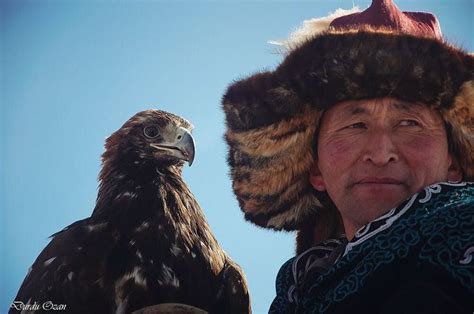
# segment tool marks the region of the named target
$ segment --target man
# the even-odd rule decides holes
[[[448,142],[444,123],[439,113],[423,104],[407,103],[391,98],[376,99],[342,102],[327,111],[321,121],[318,139],[318,158],[311,171],[310,182],[317,191],[327,192],[341,214],[346,236],[350,241],[358,229],[395,207],[410,196],[420,191],[426,186],[438,182],[462,180],[462,173],[456,158],[448,149]]]
[[[471,182],[474,176],[474,57],[443,42],[437,18],[427,13],[401,12],[390,0],[374,2],[366,11],[333,18],[325,31],[305,37],[298,33],[299,43],[290,43],[287,57],[275,71],[260,73],[231,85],[223,99],[228,129],[226,135],[234,191],[247,219],[261,226],[278,230],[297,230],[297,255],[282,266],[277,279],[277,295],[270,309],[272,313],[312,312],[321,313],[473,313],[474,305],[474,188]]]

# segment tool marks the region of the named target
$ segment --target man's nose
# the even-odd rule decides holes
[[[391,135],[387,132],[379,130],[375,130],[368,139],[366,145],[363,157],[363,160],[369,162],[373,163],[374,165],[381,166],[385,165],[390,162],[397,162],[399,159],[398,151],[394,143]]]

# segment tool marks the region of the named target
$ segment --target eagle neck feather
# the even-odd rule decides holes
[[[199,250],[205,258],[209,259],[212,269],[217,273],[223,268],[225,257],[204,216],[202,209],[182,178],[181,173],[182,165],[176,165],[163,168],[143,168],[139,171],[130,171],[130,169],[110,168],[101,170],[99,190],[97,201],[92,217],[101,220],[115,219],[119,217],[122,222],[132,229],[147,220],[158,219],[160,224],[165,224],[170,236],[179,240],[187,251]]]
[[[171,225],[183,242],[186,249],[190,251],[194,248],[198,248],[205,256],[214,258],[214,260],[210,260],[211,266],[216,273],[220,271],[224,265],[225,256],[223,254],[217,241],[213,235],[200,206],[191,191],[182,179],[181,174],[176,172],[167,174],[161,173],[160,178],[159,192],[164,208],[164,213]]]

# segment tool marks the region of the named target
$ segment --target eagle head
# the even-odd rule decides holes
[[[194,139],[191,134],[192,124],[186,120],[174,114],[159,110],[146,110],[136,114],[132,117],[118,130],[106,139],[105,147],[105,151],[102,157],[104,165],[109,162],[116,162],[129,165],[152,165],[158,167],[166,167],[172,165],[181,165],[186,161],[191,165],[194,159],[195,151]]]

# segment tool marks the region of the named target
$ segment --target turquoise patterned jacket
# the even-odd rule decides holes
[[[379,313],[383,314],[408,313],[435,313],[450,314],[459,313],[474,314],[474,183],[440,183],[429,186],[394,209],[360,229],[348,244],[344,238],[329,240],[291,259],[282,266],[277,276],[276,285],[277,295],[270,308],[270,313]]]

